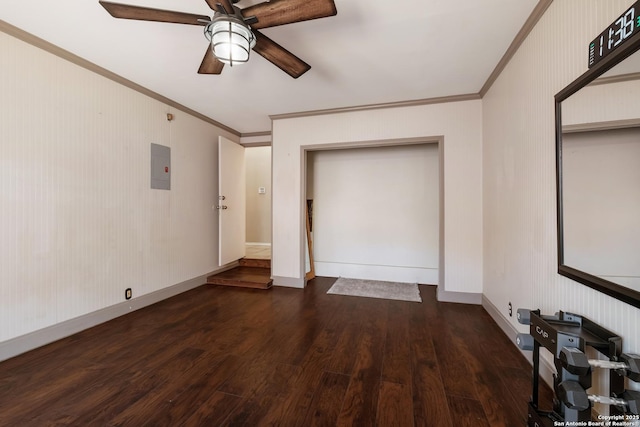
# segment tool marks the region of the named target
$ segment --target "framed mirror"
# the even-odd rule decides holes
[[[640,32],[638,32],[555,96],[556,112],[557,225],[558,229],[558,273],[627,303],[640,308],[640,50]]]

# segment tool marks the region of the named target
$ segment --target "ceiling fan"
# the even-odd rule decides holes
[[[312,67],[259,31],[259,29],[337,15],[334,0],[271,0],[241,9],[234,4],[241,0],[204,0],[214,12],[213,18],[203,15],[157,9],[139,6],[129,5],[100,0],[99,3],[115,18],[184,24],[205,26],[204,33],[210,44],[198,71],[199,74],[220,74],[225,64],[233,65],[248,61],[249,51],[253,50],[294,78],[298,78]]]

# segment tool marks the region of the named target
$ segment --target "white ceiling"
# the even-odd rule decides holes
[[[270,115],[478,93],[537,4],[538,0],[406,0],[398,2],[375,0],[334,0],[338,11],[336,16],[260,30],[313,67],[297,80],[292,78],[257,54],[252,54],[249,63],[232,67],[226,66],[221,75],[200,75],[196,73],[208,46],[201,27],[197,26],[115,19],[95,0],[22,0],[2,3],[0,19],[244,134],[271,130]],[[113,0],[122,3],[207,15],[214,15],[204,0]],[[258,0],[241,0],[238,6],[243,7],[262,2]]]

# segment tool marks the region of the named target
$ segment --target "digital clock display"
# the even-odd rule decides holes
[[[611,52],[626,41],[633,35],[640,32],[640,0],[638,0],[595,39],[589,44],[589,69],[596,64]]]

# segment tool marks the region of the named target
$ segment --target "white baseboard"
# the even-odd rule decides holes
[[[442,290],[440,285],[438,286],[437,293],[437,300],[440,302],[448,302],[468,304],[481,305],[482,301],[482,294],[475,293],[455,292],[451,292]]]
[[[0,362],[82,331],[108,321],[190,290],[205,284],[208,276],[217,273],[227,270],[236,266],[237,262],[222,267],[209,273],[157,291],[92,312],[21,336],[16,337],[0,343]]]
[[[260,246],[271,247],[271,243],[257,242],[246,242],[245,245]]]
[[[273,284],[275,286],[287,287],[298,288],[303,289],[306,285],[306,280],[303,278],[294,278],[288,277],[272,276]]]
[[[342,277],[369,280],[391,281],[426,284],[438,284],[438,269],[392,266],[374,265],[343,263],[315,261],[314,266],[316,276],[331,277]]]
[[[533,364],[532,357],[532,352],[528,351],[524,351],[517,347],[516,341],[516,337],[519,332],[513,325],[500,311],[497,307],[483,295],[482,298],[482,305],[483,307],[512,342],[515,347],[526,357],[530,364]],[[555,373],[555,368],[549,361],[540,356],[539,375],[552,390],[553,388],[553,376]]]

